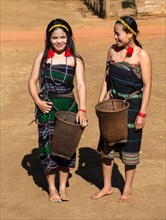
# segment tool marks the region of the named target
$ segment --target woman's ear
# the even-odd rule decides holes
[[[130,31],[128,34],[130,41],[132,39],[133,35]]]

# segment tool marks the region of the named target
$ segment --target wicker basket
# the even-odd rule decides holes
[[[127,127],[128,121],[128,112],[129,104],[126,100],[114,99],[110,99],[100,103],[95,106],[96,112],[99,122],[99,127],[101,135],[105,140],[109,142],[109,145],[117,143],[125,143],[127,142],[128,132],[128,125]]]
[[[52,150],[51,154],[55,156],[57,156],[70,160],[73,155],[76,151],[77,148],[82,134],[84,129],[80,126],[81,125],[76,123],[76,113],[70,112],[60,111],[56,113],[55,129],[52,141]]]

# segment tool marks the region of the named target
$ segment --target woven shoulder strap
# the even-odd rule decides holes
[[[137,94],[142,90],[137,90],[139,91],[135,91],[128,96],[128,97],[123,100],[126,101],[136,94]],[[106,96],[107,98],[105,99],[113,99],[113,96],[111,90],[109,90]]]

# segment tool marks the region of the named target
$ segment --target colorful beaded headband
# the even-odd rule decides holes
[[[129,31],[135,35],[136,35],[136,33],[125,21],[120,18],[118,18],[118,22],[119,20]]]
[[[66,29],[67,31],[68,32],[69,32],[68,28],[64,25],[60,24],[56,24],[52,26],[49,30],[49,33],[53,28],[58,27],[62,27]]]

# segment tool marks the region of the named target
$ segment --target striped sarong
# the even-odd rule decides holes
[[[142,130],[136,131],[134,126],[135,120],[137,116],[141,106],[142,96],[142,88],[143,86],[140,67],[136,65],[132,65],[128,63],[124,62],[119,62],[115,63],[110,61],[109,71],[108,82],[108,89],[111,89],[113,96],[113,98],[118,99],[125,99],[131,94],[136,91],[141,91],[131,97],[128,101],[130,105],[128,113],[128,139],[126,144],[119,143],[114,145],[110,147],[108,145],[108,158],[112,159],[115,157],[121,158],[123,163],[127,165],[137,165],[139,162],[139,155],[141,143],[142,135]],[[100,151],[104,151],[104,143],[101,137],[100,138],[98,149]]]
[[[40,78],[41,91],[39,95],[41,99],[46,100],[50,100],[59,111],[68,111],[72,105],[75,100],[74,96],[69,97],[69,95],[73,90],[74,86],[73,85],[73,81],[75,69],[71,66],[68,66],[67,74],[65,78],[66,65],[53,65],[51,73],[50,72],[50,64],[46,64],[43,68]],[[42,113],[38,107],[36,113],[36,117],[39,123],[38,126],[38,130],[39,140],[38,138],[39,145],[40,159],[46,173],[50,172],[60,166],[71,168],[75,168],[75,163],[76,153],[72,156],[71,160],[67,160],[56,156],[51,156],[51,146],[55,123],[56,118],[55,114],[57,110],[53,109],[47,114]],[[70,111],[75,113],[79,110],[76,103]],[[63,97],[60,97],[59,94],[63,94]]]

